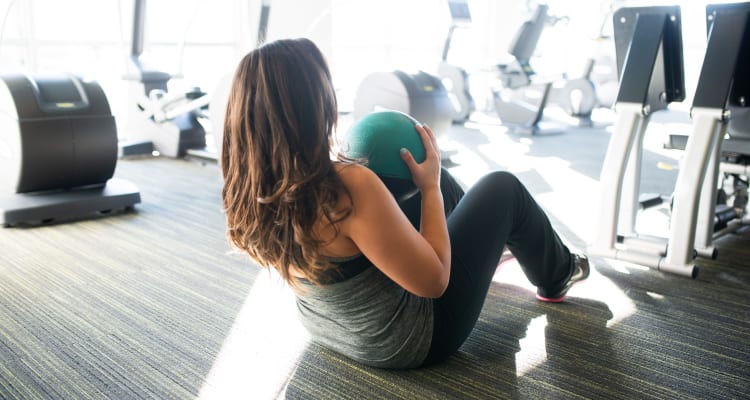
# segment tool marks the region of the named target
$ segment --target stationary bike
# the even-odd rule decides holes
[[[192,154],[199,157],[217,159],[213,152],[206,149],[206,132],[200,120],[208,120],[208,107],[211,97],[197,87],[176,96],[168,91],[168,82],[175,76],[146,65],[141,59],[144,45],[146,0],[135,0],[134,5],[134,20],[130,64],[132,72],[123,78],[132,81],[132,89],[136,109],[129,116],[129,141],[119,144],[119,156],[151,154],[154,150],[165,156],[176,158]]]
[[[206,140],[206,131],[200,120],[208,119],[208,106],[211,98],[197,87],[176,96],[172,95],[167,89],[167,83],[171,76],[157,71],[142,70],[136,82],[143,85],[143,94],[136,96],[136,111],[130,115],[130,141],[120,145],[120,156],[127,156],[150,153],[154,150],[165,156],[175,158],[183,157],[195,151],[204,152],[207,145]],[[146,79],[157,75],[159,80],[153,80],[147,84]]]
[[[548,5],[538,5],[531,19],[523,23],[510,47],[510,53],[514,58],[514,62],[497,66],[497,87],[492,88],[495,109],[502,122],[514,129],[530,133],[547,133],[564,130],[559,127],[549,128],[540,126],[544,110],[550,103],[560,106],[568,115],[578,118],[580,125],[587,126],[591,124],[591,114],[597,104],[596,88],[589,78],[593,64],[589,65],[581,78],[539,81],[536,77],[536,73],[530,62],[542,33],[547,24],[561,20],[548,15]]]

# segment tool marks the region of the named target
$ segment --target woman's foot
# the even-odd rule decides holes
[[[547,302],[558,303],[564,300],[569,289],[577,282],[587,279],[590,274],[590,266],[589,261],[586,255],[573,253],[575,269],[574,273],[562,288],[551,293],[540,287],[537,291],[536,298],[541,301]]]

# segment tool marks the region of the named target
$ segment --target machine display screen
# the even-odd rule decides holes
[[[89,104],[83,90],[79,85],[77,81],[73,79],[61,79],[60,76],[41,76],[36,79],[34,90],[38,102],[41,109],[45,111],[53,111],[85,108]]]
[[[454,23],[471,23],[471,18],[470,12],[468,4],[465,0],[449,0],[448,3],[452,19]]]

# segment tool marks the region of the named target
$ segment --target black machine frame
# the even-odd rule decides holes
[[[638,103],[646,102],[652,112],[665,107],[672,102],[679,102],[685,100],[685,83],[680,8],[676,6],[662,6],[658,7],[637,7],[620,9],[613,14],[613,22],[618,74],[620,81],[617,102]],[[634,43],[638,44],[637,52],[633,47]]]

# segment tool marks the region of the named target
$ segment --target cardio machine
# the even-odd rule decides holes
[[[435,76],[422,71],[412,74],[399,70],[388,72],[375,72],[368,75],[363,79],[356,91],[354,101],[353,116],[356,121],[373,111],[390,110],[398,111],[408,114],[422,123],[430,126],[435,134],[442,135],[450,130],[452,123],[453,109],[446,90],[439,79]]]
[[[146,10],[147,4],[146,0],[135,0],[130,63],[133,72],[124,77],[134,85],[135,109],[129,113],[128,135],[129,140],[120,144],[119,156],[129,156],[150,154],[154,151],[167,157],[180,158],[190,154],[202,158],[217,159],[216,155],[207,148],[206,131],[201,122],[209,117],[208,112],[210,96],[197,87],[176,96],[168,91],[168,82],[176,76],[150,67],[141,60],[144,44]]]
[[[471,24],[471,14],[466,0],[448,0],[448,4],[452,21],[450,28],[443,47],[441,62],[438,64],[437,73],[448,93],[449,98],[453,107],[453,123],[460,123],[465,122],[476,109],[475,102],[469,90],[469,77],[467,72],[462,68],[448,62],[448,56],[454,31],[458,28]]]
[[[563,127],[553,126],[542,126],[542,120],[545,108],[552,103],[563,108],[568,115],[578,118],[580,126],[591,126],[591,114],[597,103],[596,91],[593,83],[589,78],[593,66],[591,62],[582,77],[574,79],[540,81],[535,77],[536,73],[530,62],[544,29],[550,22],[557,20],[548,14],[548,5],[541,4],[535,10],[532,17],[523,23],[511,44],[509,52],[514,58],[513,63],[497,65],[499,86],[492,89],[492,93],[495,110],[502,123],[519,132],[532,134],[543,133],[556,133],[562,131]]]
[[[30,76],[18,73],[0,75],[0,187],[0,223],[5,227],[21,225],[34,225],[73,220],[96,215],[104,215],[121,210],[132,210],[135,204],[140,202],[140,194],[135,185],[128,181],[113,177],[117,160],[117,134],[115,122],[105,95],[98,83],[68,74]]]
[[[621,78],[616,107],[618,117],[615,130],[606,153],[601,176],[601,208],[596,240],[590,248],[590,254],[631,262],[663,271],[696,278],[701,260],[719,257],[718,251],[713,245],[713,240],[747,223],[747,200],[736,203],[731,217],[727,217],[726,208],[717,200],[719,173],[724,172],[747,178],[749,172],[747,158],[750,153],[750,115],[746,99],[750,94],[750,82],[746,73],[750,68],[750,3],[707,5],[706,14],[708,38],[706,51],[691,110],[693,131],[684,142],[684,152],[672,200],[669,233],[667,238],[640,235],[634,228],[637,206],[642,141],[651,113],[670,102],[684,100],[684,87],[680,32],[680,15],[678,7],[648,7],[619,9],[614,16],[617,55]]]

